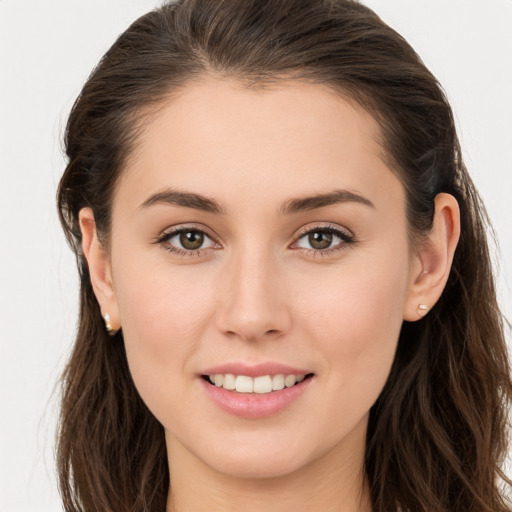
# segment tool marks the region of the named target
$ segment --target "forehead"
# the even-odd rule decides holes
[[[124,171],[117,192],[134,203],[141,204],[145,196],[167,187],[182,188],[228,201],[244,196],[248,198],[262,191],[268,199],[282,200],[283,196],[325,191],[332,188],[365,189],[365,193],[377,196],[384,185],[396,179],[384,162],[380,128],[372,116],[354,102],[349,101],[328,87],[300,82],[286,82],[268,89],[249,89],[238,82],[209,78],[187,86],[171,99],[162,103],[157,111],[142,128],[136,149]]]

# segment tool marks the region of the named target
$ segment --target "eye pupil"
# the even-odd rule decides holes
[[[308,235],[310,245],[315,249],[325,249],[331,246],[333,237],[332,233],[327,232],[323,231],[315,231]]]
[[[190,250],[194,250],[198,249],[203,245],[204,241],[204,234],[198,231],[185,231],[180,234],[180,243],[185,249]]]

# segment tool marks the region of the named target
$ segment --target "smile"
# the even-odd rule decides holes
[[[236,375],[229,373],[224,374],[213,374],[202,377],[209,381],[212,385],[226,390],[249,394],[253,393],[260,394],[266,394],[292,387],[301,382],[313,374],[304,374],[300,375],[288,374],[264,375],[255,377],[251,377],[246,375]]]
[[[249,366],[241,364],[228,364],[211,368],[200,375],[199,381],[208,399],[222,410],[232,415],[248,419],[259,419],[275,415],[283,411],[299,400],[314,384],[316,373],[310,373],[306,371],[280,364],[269,363],[253,366]]]

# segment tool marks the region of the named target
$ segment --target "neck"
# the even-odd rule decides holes
[[[358,443],[349,445],[342,443],[324,455],[292,473],[272,478],[242,478],[218,472],[193,455],[178,441],[167,436],[171,487],[169,494],[166,512],[232,512],[242,510],[246,512],[327,512],[371,512],[369,487],[364,472],[364,444]]]

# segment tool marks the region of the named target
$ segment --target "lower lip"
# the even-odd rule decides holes
[[[285,388],[281,390],[263,394],[253,393],[240,393],[212,385],[201,378],[200,380],[208,397],[218,406],[223,410],[236,416],[252,419],[263,418],[274,415],[282,411],[298,399],[304,393],[311,383],[314,377],[310,377],[289,388]]]

